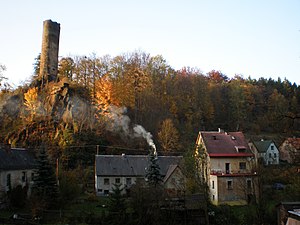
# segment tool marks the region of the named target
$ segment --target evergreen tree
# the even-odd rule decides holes
[[[122,194],[123,189],[121,187],[120,189],[120,184],[114,184],[114,187],[112,189],[113,192],[110,194],[109,199],[109,203],[108,207],[110,212],[120,213],[120,212],[124,211],[125,207],[125,199]]]
[[[160,172],[160,168],[157,161],[158,159],[157,155],[154,153],[154,149],[153,148],[151,152],[150,150],[149,159],[149,164],[146,173],[146,180],[148,184],[155,187],[163,181],[162,176]]]
[[[50,164],[47,153],[44,147],[43,146],[38,154],[37,161],[38,166],[37,164],[36,176],[34,177],[34,181],[33,192],[39,199],[45,201],[49,207],[54,204],[55,204],[58,197],[58,190],[55,173],[52,165]]]
[[[122,194],[122,188],[120,188],[120,184],[114,184],[113,191],[110,195],[109,198],[108,207],[109,213],[108,222],[111,224],[126,224],[126,204],[124,196]]]

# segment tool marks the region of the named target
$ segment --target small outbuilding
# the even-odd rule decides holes
[[[28,185],[29,191],[32,184],[33,179],[34,175],[34,171],[37,167],[37,163],[33,153],[28,150],[21,148],[12,148],[8,145],[0,145],[0,195],[6,193],[19,185],[23,188]]]

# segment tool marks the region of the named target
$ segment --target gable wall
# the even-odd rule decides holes
[[[30,184],[32,181],[32,173],[34,173],[34,170],[12,170],[10,171],[1,171],[0,174],[0,191],[5,192],[7,192],[9,189],[7,185],[7,180],[8,174],[10,174],[11,180],[11,187],[14,188],[18,185],[21,185],[23,188],[26,184]],[[25,181],[22,180],[23,175],[23,171],[25,174]]]
[[[164,185],[165,189],[183,190],[185,189],[184,175],[183,174],[179,168],[178,170],[178,166],[173,172],[169,178],[165,183]]]
[[[264,160],[266,165],[273,164],[279,164],[279,152],[277,148],[273,142],[268,148],[264,156]],[[271,147],[272,145],[274,149],[272,151]],[[271,154],[271,158],[270,156]]]

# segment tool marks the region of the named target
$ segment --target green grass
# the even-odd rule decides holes
[[[101,213],[106,210],[106,208],[102,206],[107,206],[107,198],[101,197],[95,197],[97,198],[92,200],[86,199],[81,199],[81,201],[78,201],[72,204],[68,207],[66,207],[66,210],[75,211],[81,211],[89,213],[93,213],[98,214],[96,213]]]

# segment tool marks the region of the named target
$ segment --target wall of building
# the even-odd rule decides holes
[[[173,172],[170,177],[169,177],[167,181],[165,181],[164,185],[165,191],[166,189],[169,193],[178,194],[182,194],[185,190],[185,179],[183,174],[181,170],[177,167]]]
[[[277,148],[274,144],[271,144],[268,148],[265,154],[264,159],[266,165],[273,164],[279,164],[279,152]]]
[[[11,188],[15,188],[16,186],[20,185],[23,187],[27,184],[31,186],[32,184],[34,174],[34,170],[12,170],[10,171],[1,171],[0,174],[0,190],[5,193],[5,192],[9,191],[8,180],[8,176],[10,176],[10,180]]]
[[[213,204],[217,204],[218,202],[218,177],[215,175],[210,175],[210,181],[209,188],[210,200],[211,200]]]
[[[115,184],[120,184],[120,188],[124,189],[123,192],[124,194],[126,191],[125,189],[136,183],[138,178],[140,177],[129,177],[131,176],[125,177],[106,177],[96,176],[95,178],[96,180],[95,185],[97,195],[104,195],[108,194],[112,192],[114,187],[115,187]],[[142,179],[144,178],[139,178]]]
[[[244,177],[224,176],[220,176],[216,179],[218,179],[217,184],[218,184],[217,188],[218,192],[218,204],[226,203],[237,204],[247,204],[248,198],[248,194],[251,194],[254,189],[253,188],[253,179],[250,177]],[[251,180],[251,187],[247,187],[247,180]],[[231,182],[231,184],[229,187],[229,182]]]
[[[217,158],[210,158],[210,165],[211,173],[222,173],[226,174],[225,166],[228,162],[230,166],[229,165],[230,170],[229,173],[247,173],[251,172],[253,166],[251,164],[255,162],[249,158],[251,157],[219,157]],[[246,169],[241,169],[240,167],[240,163],[246,163]]]

